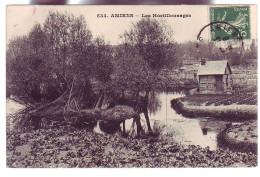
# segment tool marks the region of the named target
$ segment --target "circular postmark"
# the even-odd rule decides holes
[[[202,37],[202,33],[208,28],[210,28],[210,37],[212,42],[217,42],[219,43],[218,47],[219,49],[222,53],[226,53],[233,50],[235,48],[243,48],[244,44],[243,39],[243,35],[236,27],[231,24],[227,22],[221,21],[215,21],[217,22],[212,22],[204,26],[200,31],[197,36],[197,42],[198,40],[197,47],[198,48],[200,44],[200,42],[204,42],[204,38]]]

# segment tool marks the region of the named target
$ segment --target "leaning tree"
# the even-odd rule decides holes
[[[109,51],[101,52],[106,44],[95,42],[98,40],[93,40],[92,35],[83,16],[76,17],[72,14],[55,12],[50,12],[42,26],[39,24],[35,25],[28,35],[16,38],[9,43],[7,53],[7,87],[8,95],[14,95],[12,96],[28,106],[24,113],[29,120],[39,120],[43,117],[52,118],[63,118],[66,113],[73,111],[80,111],[87,108],[92,108],[95,98],[91,88],[90,78],[95,78],[103,81],[102,79],[108,80],[111,70],[108,60],[109,55]]]

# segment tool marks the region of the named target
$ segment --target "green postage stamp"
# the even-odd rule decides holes
[[[249,6],[236,6],[232,7],[211,7],[210,10],[211,33],[211,39],[212,41],[223,40],[223,41],[233,39],[250,39],[250,16],[249,18],[250,11]]]

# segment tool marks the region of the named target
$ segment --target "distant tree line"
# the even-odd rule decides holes
[[[239,66],[237,65],[246,66],[252,64],[252,59],[257,59],[257,45],[254,39],[252,39],[251,42],[250,46],[245,46],[245,43],[243,47],[242,48],[241,41],[232,41],[232,45],[231,43],[229,46],[227,41],[225,47],[218,46],[218,42],[203,42],[191,41],[184,43],[178,44],[178,54],[177,54],[179,58],[180,64],[185,60],[199,60],[203,58],[211,60],[225,60],[223,59],[229,60],[230,64],[233,66]]]

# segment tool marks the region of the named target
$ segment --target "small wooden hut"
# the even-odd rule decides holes
[[[231,91],[231,76],[232,72],[229,64],[227,60],[209,61],[202,60],[199,66],[198,72],[197,75],[199,78],[199,93],[214,94],[226,93]]]

